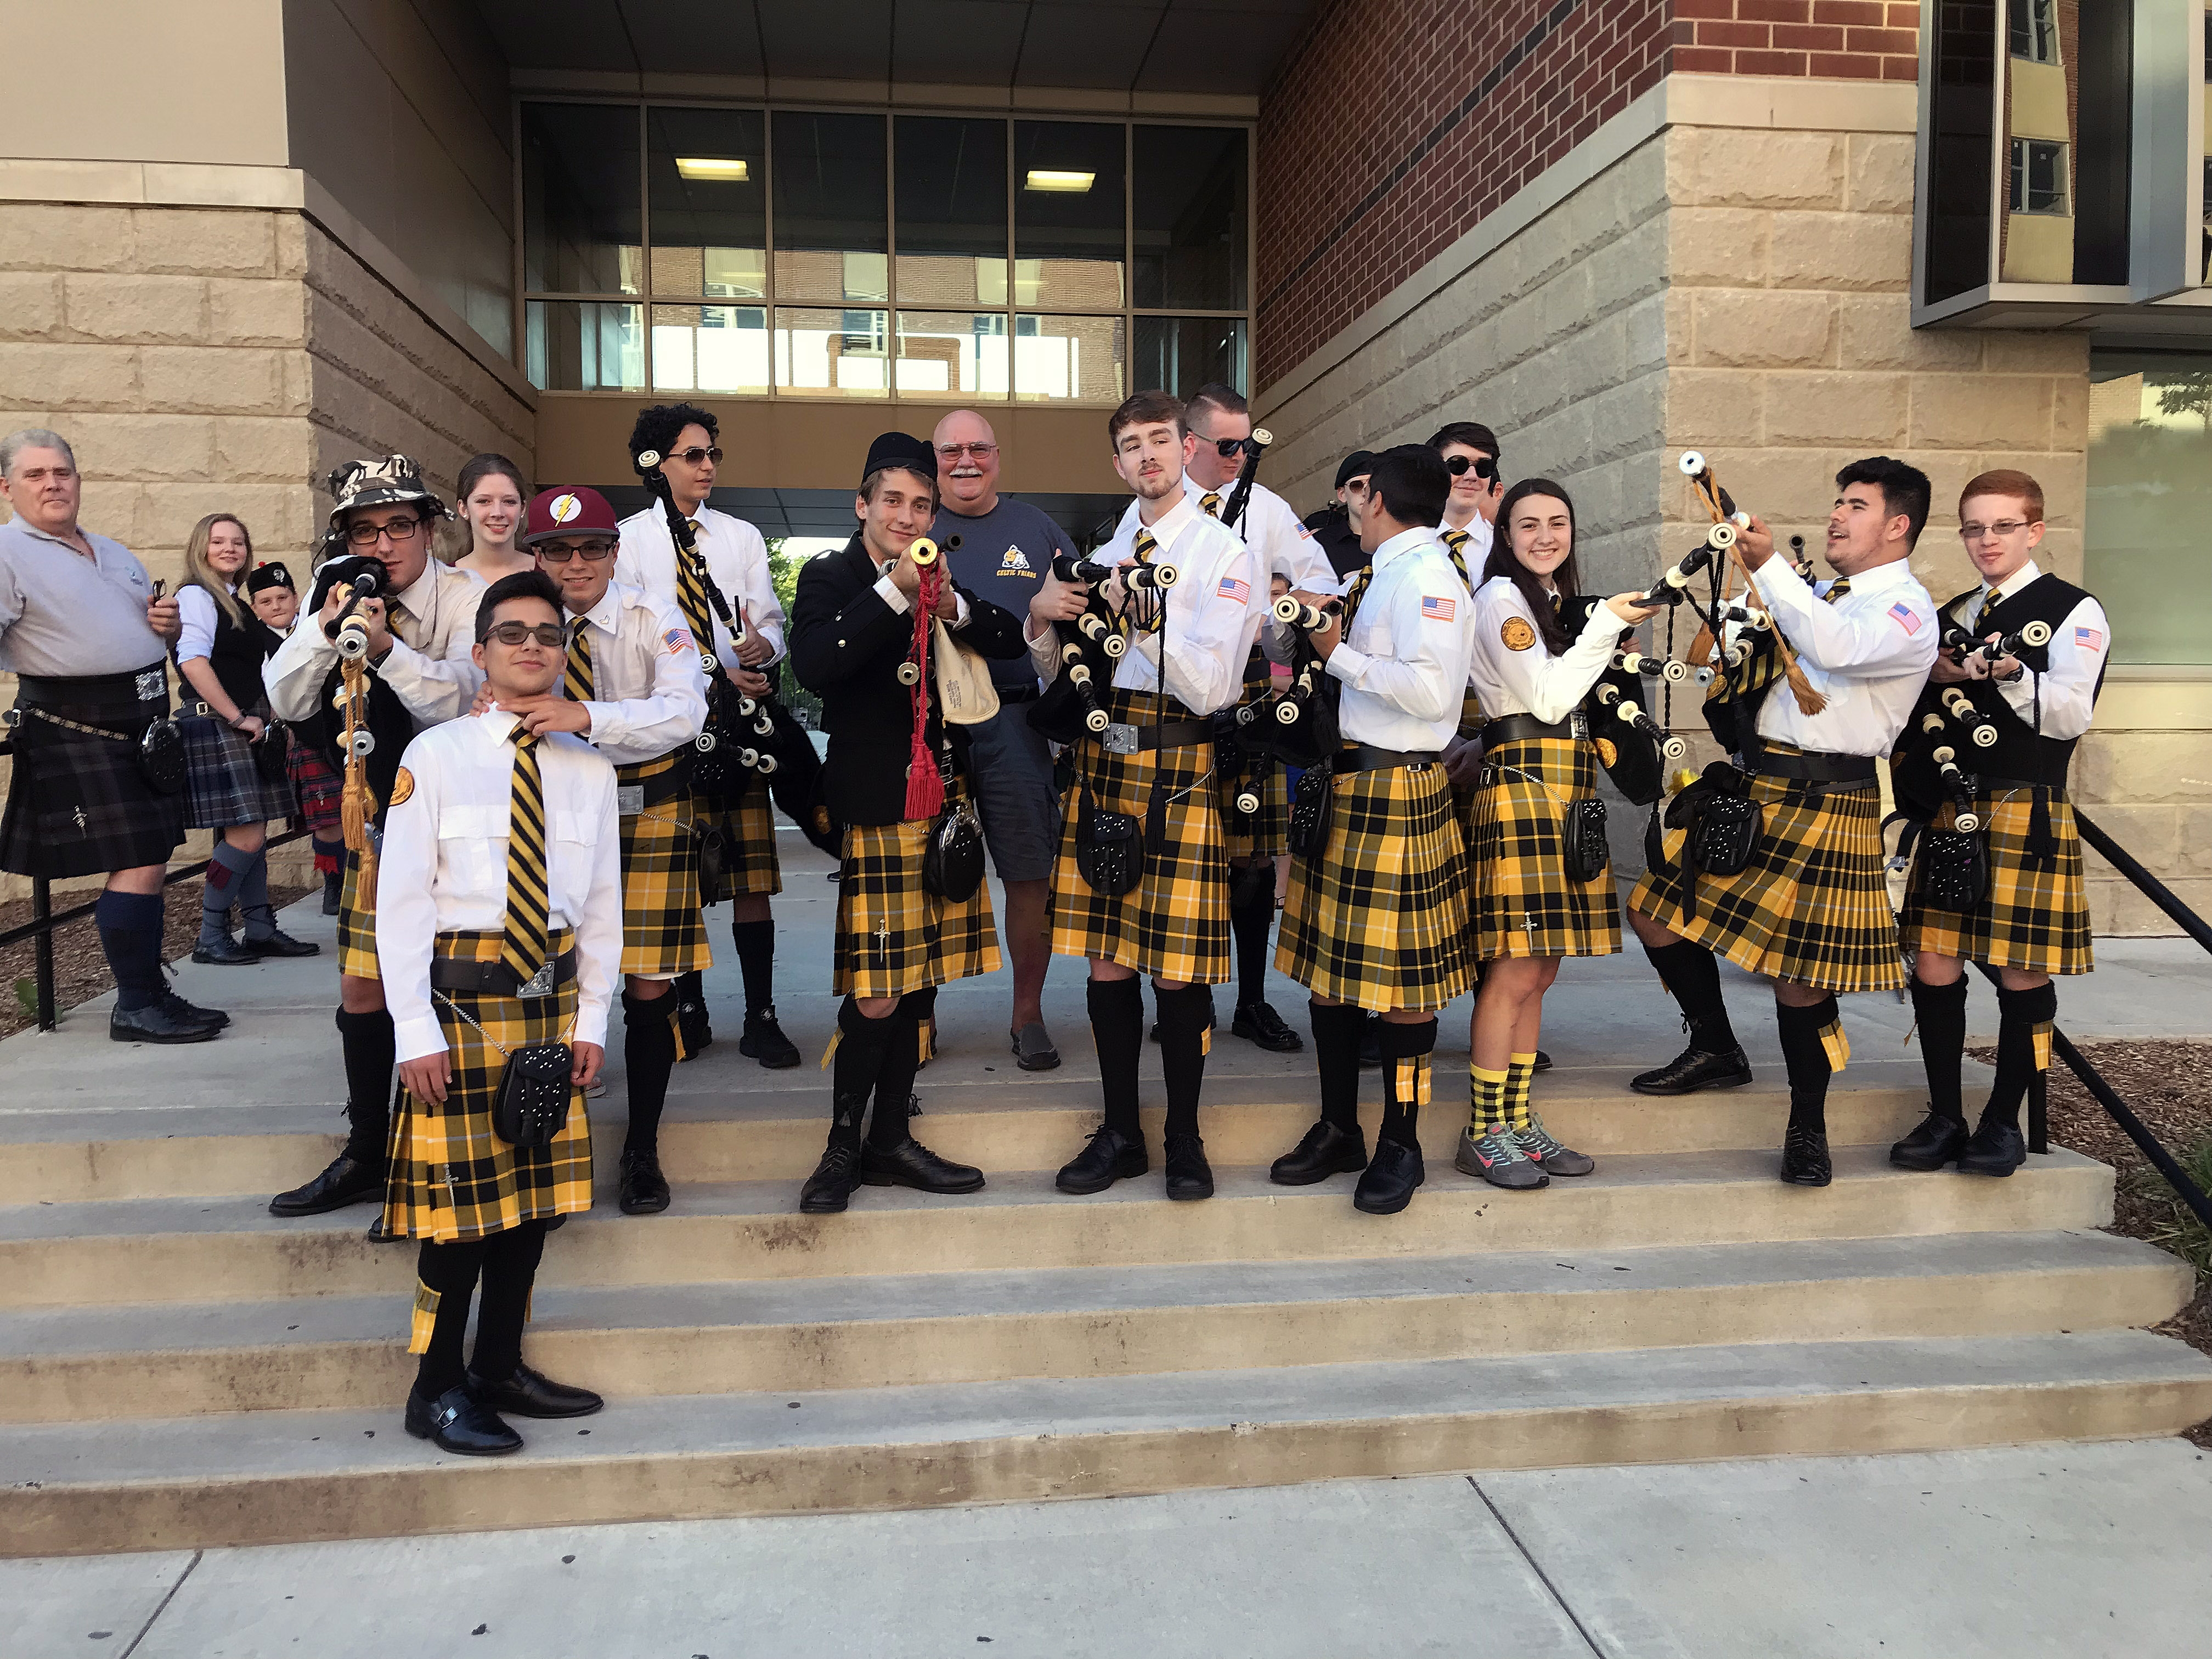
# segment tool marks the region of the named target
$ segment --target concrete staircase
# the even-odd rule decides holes
[[[243,1103],[129,1112],[0,1128],[0,1554],[47,1555],[664,1517],[905,1507],[1443,1471],[1810,1452],[1851,1452],[2167,1433],[2212,1415],[2212,1363],[2142,1328],[2183,1305],[2190,1276],[2174,1258],[2095,1230],[2111,1216],[2111,1171],[2060,1151],[2003,1182],[1893,1172],[1880,1150],[1918,1114],[1901,1066],[1854,1068],[1833,1097],[1838,1181],[1824,1192],[1782,1187],[1772,1172],[1783,1099],[1768,1086],[1661,1103],[1622,1091],[1617,1067],[1569,1065],[1538,1085],[1553,1129],[1601,1159],[1598,1174],[1528,1195],[1499,1193],[1450,1170],[1457,1109],[1440,1103],[1426,1127],[1431,1180],[1405,1215],[1377,1220],[1352,1210],[1349,1176],[1304,1190],[1271,1187],[1264,1164],[1295,1140],[1311,1111],[1310,1060],[1223,1069],[1205,1123],[1220,1191],[1210,1203],[1170,1205],[1155,1175],[1087,1200],[1057,1195],[1049,1176],[1095,1121],[1095,1084],[1068,1071],[1038,1080],[938,1066],[923,1073],[927,1142],[991,1172],[988,1189],[968,1200],[865,1188],[846,1216],[799,1217],[794,1194],[821,1146],[821,1075],[725,1070],[715,1097],[680,1103],[663,1137],[678,1204],[661,1218],[623,1218],[606,1201],[550,1241],[526,1347],[532,1364],[609,1395],[607,1412],[577,1424],[520,1422],[527,1450],[493,1462],[443,1457],[400,1429],[413,1249],[366,1242],[367,1206],[300,1224],[270,1218],[264,1197],[315,1167],[336,1139]],[[327,1012],[309,1016],[328,1063]]]

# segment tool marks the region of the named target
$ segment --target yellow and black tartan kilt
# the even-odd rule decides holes
[[[712,905],[744,895],[774,895],[782,891],[776,836],[775,805],[766,777],[749,771],[747,785],[732,806],[708,811],[708,822],[720,828],[724,841],[721,878],[715,893],[702,893],[702,903]]]
[[[1905,984],[1896,924],[1884,884],[1879,792],[1872,782],[1852,789],[1830,785],[1815,792],[1799,781],[1758,775],[1750,779],[1750,794],[1764,806],[1763,833],[1746,869],[1733,877],[1696,876],[1692,903],[1685,908],[1681,868],[1686,830],[1668,831],[1663,840],[1664,863],[1645,873],[1631,896],[1633,908],[1752,972],[1838,993],[1899,989]]]
[[[1322,859],[1296,860],[1281,927],[1275,966],[1315,994],[1377,1011],[1440,1009],[1466,989],[1472,973],[1467,951],[1466,860],[1449,783],[1440,763],[1360,772],[1334,779],[1329,841]]]
[[[498,1139],[492,1128],[493,1102],[506,1060],[501,1050],[532,1043],[570,1041],[579,996],[573,975],[552,996],[526,1000],[471,992],[434,993],[434,1003],[450,1048],[451,1071],[445,1103],[422,1101],[403,1089],[391,1131],[389,1172],[383,1217],[386,1230],[395,1236],[451,1243],[487,1237],[528,1222],[591,1208],[592,1150],[583,1092],[572,1091],[568,1122],[545,1147],[516,1148]],[[499,932],[439,933],[433,954],[453,961],[497,962],[502,946]],[[574,949],[574,931],[562,927],[551,945],[556,954]]]
[[[834,950],[833,993],[862,998],[895,996],[996,971],[1000,963],[988,878],[966,903],[955,904],[926,891],[922,872],[931,823],[909,821],[890,825],[849,825],[845,832]],[[947,810],[967,797],[964,780],[957,779],[946,790]]]
[[[1258,811],[1248,817],[1236,811],[1235,799],[1242,781],[1241,775],[1219,777],[1219,809],[1226,854],[1231,860],[1271,859],[1287,854],[1288,789],[1280,765],[1270,763],[1260,789],[1261,804]],[[1273,667],[1256,644],[1247,659],[1240,705],[1255,705],[1268,698],[1273,684]]]
[[[349,848],[345,853],[337,932],[340,974],[373,981],[380,979],[376,942],[376,908],[374,879],[364,879],[361,854]]]
[[[1473,828],[1468,843],[1474,947],[1478,958],[1601,956],[1620,951],[1621,933],[1616,884],[1610,866],[1589,883],[1573,882],[1567,874],[1563,830],[1571,803],[1596,797],[1599,764],[1594,746],[1587,738],[1527,738],[1504,744],[1485,755],[1470,815]]]
[[[1900,934],[1906,951],[1927,951],[1988,964],[2057,975],[2075,975],[2093,971],[2093,949],[2080,844],[2070,803],[2059,794],[2050,800],[2050,828],[2059,846],[2052,864],[2040,865],[2027,850],[2033,795],[2025,789],[1979,794],[1973,808],[1982,817],[1990,872],[1990,890],[1980,906],[1968,915],[1927,907],[1921,898],[1918,865],[1900,921]],[[1930,826],[1937,830],[1952,828],[1956,808],[1946,805]]]
[[[699,898],[699,843],[693,820],[697,801],[688,791],[665,800],[653,799],[663,789],[654,780],[665,780],[685,759],[683,751],[617,769],[618,787],[644,790],[642,809],[620,817],[623,919],[623,974],[660,978],[706,969],[713,962]]]
[[[1232,976],[1227,866],[1211,742],[1121,755],[1107,753],[1097,739],[1087,738],[1074,747],[1077,777],[1062,802],[1063,830],[1052,877],[1052,951],[1111,962],[1173,983],[1224,984]],[[1088,779],[1095,809],[1131,815],[1145,824],[1143,873],[1136,888],[1116,897],[1098,894],[1081,877],[1075,850],[1084,779]],[[1171,697],[1163,717],[1160,694],[1114,690],[1108,710],[1115,721],[1140,726],[1190,717]],[[1157,784],[1163,804],[1152,805]]]

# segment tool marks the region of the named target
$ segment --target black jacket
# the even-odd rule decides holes
[[[879,574],[857,534],[844,550],[811,560],[800,570],[787,631],[788,661],[799,683],[821,698],[823,729],[830,738],[824,775],[824,798],[830,811],[840,823],[878,825],[902,821],[912,732],[911,691],[897,679],[897,668],[913,654],[913,616],[892,610],[873,589]],[[1006,659],[1027,654],[1020,620],[1015,615],[961,588],[970,619],[955,635],[964,646],[987,659]],[[957,726],[947,730],[941,722],[933,677],[927,732],[933,750],[950,740],[956,760],[965,767],[966,734]]]
[[[1320,544],[1335,574],[1340,578],[1353,574],[1369,562],[1369,556],[1361,549],[1359,535],[1350,527],[1347,508],[1341,503],[1333,502],[1328,507],[1307,516],[1302,522]]]

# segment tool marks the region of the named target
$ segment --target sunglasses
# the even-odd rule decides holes
[[[671,452],[665,459],[678,459],[696,467],[708,460],[719,465],[723,459],[725,452],[721,447],[703,447],[695,446],[680,451]]]
[[[564,647],[568,638],[566,630],[558,624],[526,624],[515,621],[497,623],[489,631],[487,638],[510,647],[519,647],[533,639],[540,645],[550,648]]]
[[[1472,470],[1478,479],[1494,481],[1498,477],[1498,464],[1494,459],[1485,456],[1470,457],[1464,454],[1455,454],[1445,459],[1447,471],[1456,477]]]
[[[564,563],[578,557],[589,562],[602,562],[612,556],[616,550],[612,543],[599,541],[580,546],[538,544],[534,550],[541,560],[549,564]]]
[[[1250,439],[1227,438],[1211,440],[1200,436],[1199,440],[1201,445],[1209,444],[1224,460],[1235,459],[1244,453],[1258,453],[1260,447]]]

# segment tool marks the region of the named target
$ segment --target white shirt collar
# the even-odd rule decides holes
[[[1851,585],[1850,592],[1856,594],[1872,592],[1917,580],[1912,574],[1909,558],[1887,562],[1848,578]],[[1832,580],[1846,580],[1838,574]]]
[[[1992,594],[1998,599],[2009,599],[2040,576],[2041,573],[2035,561],[2032,557],[2009,576],[1993,588],[1986,581],[1982,586],[1985,599]]]
[[[583,614],[587,621],[611,634],[617,631],[621,604],[617,584],[611,581],[597,604],[590,610]]]
[[[1194,502],[1208,493],[1213,493],[1224,502],[1235,482],[1215,487],[1203,486],[1187,471],[1182,475],[1182,482],[1187,496]]]
[[[495,745],[504,744],[519,722],[519,716],[496,707],[487,709],[478,719]]]
[[[1424,545],[1432,544],[1440,544],[1437,531],[1427,527],[1418,527],[1399,532],[1381,544],[1371,556],[1371,562],[1377,573],[1385,566]]]
[[[409,614],[419,621],[428,622],[429,617],[432,594],[445,568],[434,556],[427,561],[423,571],[413,584],[396,596],[396,602],[405,607]]]
[[[1202,517],[1194,498],[1188,495],[1181,495],[1159,520],[1149,526],[1144,524],[1140,514],[1133,534],[1133,546],[1134,534],[1148,529],[1161,548],[1168,546],[1189,520]]]

